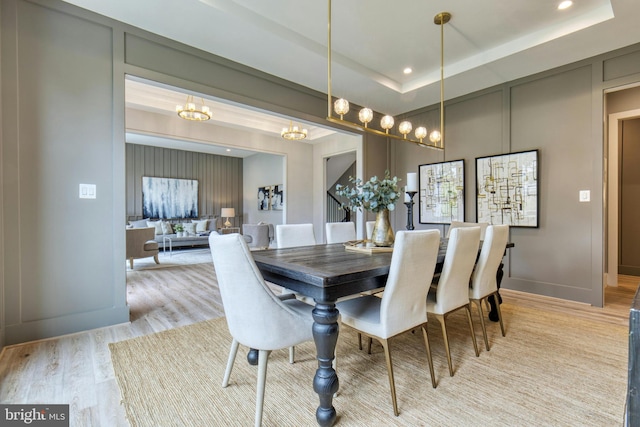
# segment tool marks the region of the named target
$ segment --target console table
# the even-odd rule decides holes
[[[223,235],[226,234],[240,233],[240,228],[238,227],[226,227],[218,230],[219,234]]]

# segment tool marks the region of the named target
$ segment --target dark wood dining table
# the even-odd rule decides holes
[[[340,298],[384,287],[388,276],[392,255],[391,251],[370,254],[345,250],[344,244],[326,244],[320,245],[258,251],[252,252],[255,261],[265,280],[314,299],[315,305],[312,314],[314,320],[313,333],[317,354],[318,365],[313,382],[314,391],[318,394],[320,403],[316,411],[316,420],[320,426],[332,426],[336,419],[336,411],[332,404],[333,397],[339,387],[338,377],[332,366],[339,330],[338,319],[339,313],[335,305],[336,301]],[[443,239],[440,245],[437,265],[441,267],[444,261],[447,241]]]

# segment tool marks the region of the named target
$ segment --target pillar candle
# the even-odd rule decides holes
[[[411,201],[410,195],[409,194],[405,192],[405,203],[410,203]]]
[[[407,191],[413,191],[417,192],[417,174],[415,173],[407,173]]]

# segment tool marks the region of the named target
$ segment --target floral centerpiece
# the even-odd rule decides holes
[[[181,224],[176,224],[173,227],[173,229],[176,233],[178,238],[186,235],[186,233],[184,231],[184,226]]]
[[[391,178],[388,169],[385,173],[385,177],[381,180],[376,176],[371,177],[368,181],[364,182],[358,178],[350,177],[349,181],[354,185],[350,186],[336,185],[336,194],[347,199],[349,203],[343,203],[342,207],[348,206],[353,209],[365,209],[376,213],[376,220],[371,238],[372,242],[377,246],[392,246],[394,239],[389,217],[389,211],[395,210],[396,202],[401,196],[398,186],[399,179],[396,177]]]

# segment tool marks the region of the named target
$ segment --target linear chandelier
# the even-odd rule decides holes
[[[450,21],[452,15],[448,12],[437,13],[434,18],[434,23],[440,26],[441,39],[440,54],[440,130],[433,130],[429,135],[426,127],[420,125],[414,130],[415,139],[408,137],[413,128],[412,122],[404,120],[398,126],[397,133],[390,133],[394,126],[395,120],[391,115],[384,115],[380,121],[380,130],[369,126],[375,116],[371,108],[363,107],[358,114],[359,124],[345,119],[344,117],[349,111],[349,102],[343,98],[333,99],[331,73],[332,63],[331,56],[332,52],[331,43],[331,7],[332,1],[328,0],[328,79],[327,104],[328,111],[327,120],[331,122],[341,124],[361,131],[414,143],[420,146],[438,149],[444,149],[444,25]],[[339,116],[335,118],[334,113]]]
[[[281,132],[282,138],[289,140],[301,140],[306,138],[308,133],[307,129],[302,128],[302,129],[297,126],[293,126],[292,120],[288,128],[283,128]]]
[[[177,105],[176,110],[177,114],[182,118],[186,120],[195,121],[208,121],[211,117],[211,113],[210,108],[205,105],[202,97],[201,100],[201,104],[199,108],[195,105],[194,98],[192,95],[188,95],[186,103],[183,105]]]

